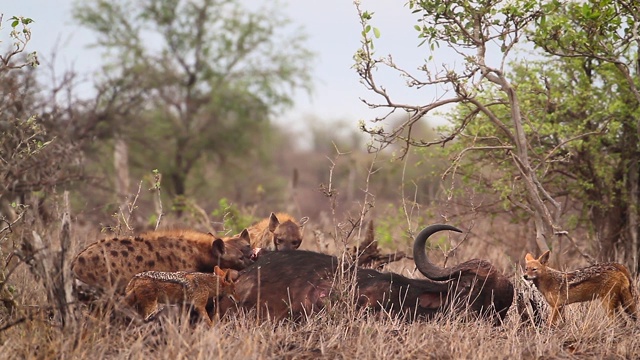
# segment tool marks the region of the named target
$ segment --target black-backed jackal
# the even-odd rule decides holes
[[[549,325],[553,325],[561,314],[564,306],[572,303],[590,301],[597,298],[601,299],[610,316],[614,316],[617,309],[621,308],[635,320],[638,315],[634,288],[630,273],[624,265],[616,263],[603,263],[568,272],[562,272],[547,266],[550,252],[546,251],[537,259],[530,254],[526,254],[525,258],[526,264],[526,270],[525,279],[533,281],[534,284],[543,295],[551,308]]]
[[[235,292],[234,284],[229,275],[229,270],[224,271],[215,265],[214,273],[186,272],[167,272],[149,271],[140,273],[134,276],[126,287],[125,303],[131,307],[136,308],[145,321],[149,321],[159,313],[164,308],[159,308],[158,303],[180,304],[185,303],[191,304],[201,317],[206,321],[208,325],[212,327],[212,321],[205,308],[210,297],[216,299],[221,296],[226,295],[233,296]]]

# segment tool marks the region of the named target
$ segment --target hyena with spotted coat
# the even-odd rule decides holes
[[[159,307],[159,303],[178,304],[191,304],[196,311],[206,322],[210,326],[214,325],[206,310],[206,306],[209,299],[217,299],[223,295],[233,296],[235,292],[234,284],[230,277],[230,270],[223,271],[216,265],[213,273],[189,272],[180,271],[172,272],[148,271],[137,274],[131,279],[126,288],[125,303],[129,306],[136,309],[146,322],[152,320],[164,307]]]
[[[285,213],[278,213],[276,214],[272,212],[269,217],[255,224],[248,228],[251,240],[251,244],[254,249],[268,250],[270,251],[293,250],[298,249],[302,242],[303,234],[302,236],[303,227],[310,218],[304,217],[298,221],[290,215]]]
[[[228,238],[220,238],[210,234],[187,230],[171,230],[147,232],[139,235],[119,238],[103,239],[91,244],[76,256],[72,263],[72,271],[75,278],[92,287],[104,291],[115,290],[116,293],[123,294],[127,284],[135,274],[146,271],[158,271],[173,272],[177,271],[214,272],[214,266],[242,270],[253,262],[249,234],[246,228],[242,233]]]

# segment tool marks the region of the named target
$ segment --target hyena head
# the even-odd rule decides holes
[[[289,219],[281,223],[275,214],[271,213],[269,220],[269,231],[272,235],[275,251],[292,250],[299,248],[302,242],[302,230],[304,226],[309,219],[308,217],[304,217],[299,220],[299,224]]]
[[[219,256],[219,266],[222,268],[228,268],[237,270],[241,270],[253,263],[253,253],[250,242],[249,232],[245,228],[241,233],[228,238],[214,240],[212,244],[212,250],[215,256]]]
[[[526,254],[525,259],[526,263],[524,279],[528,280],[534,280],[545,275],[547,271],[547,266],[549,258],[550,253],[547,249],[540,257],[536,259],[529,253]]]

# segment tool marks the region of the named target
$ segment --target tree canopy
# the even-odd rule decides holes
[[[373,126],[362,126],[382,145],[401,142],[405,149],[448,143],[453,163],[447,174],[458,175],[495,196],[494,209],[508,210],[522,221],[532,221],[535,225],[537,246],[543,251],[554,245],[557,236],[567,236],[584,255],[608,259],[624,254],[626,260],[637,269],[637,245],[638,169],[639,71],[638,3],[631,1],[541,2],[528,0],[508,1],[479,1],[445,0],[441,1],[410,1],[407,8],[419,16],[416,41],[433,54],[441,47],[451,48],[459,58],[443,61],[435,55],[426,57],[424,65],[413,71],[401,68],[389,57],[376,57],[373,47],[377,37],[384,34],[384,28],[372,34],[374,15],[359,8],[363,31],[362,47],[356,54],[356,69],[367,87],[380,97],[371,106],[405,110],[410,115],[407,121],[390,128],[376,124],[385,122],[385,118],[376,119]],[[439,97],[421,104],[401,104],[376,79],[376,69],[383,66],[396,70],[417,91],[438,89]],[[410,129],[428,114],[445,110],[449,104],[455,104],[454,110],[447,112],[452,125],[440,139],[433,140],[413,136]],[[574,240],[570,232],[579,225],[586,226],[594,235],[595,243]]]
[[[279,11],[277,6],[252,9],[237,1],[204,0],[118,1],[94,0],[76,3],[73,16],[83,25],[98,34],[95,46],[103,50],[106,62],[102,75],[96,81],[99,93],[103,95],[103,114],[97,122],[104,122],[107,135],[128,142],[133,150],[131,160],[134,164],[158,169],[164,176],[164,182],[172,196],[189,195],[188,186],[189,175],[203,158],[222,167],[241,155],[247,156],[255,153],[264,137],[270,116],[291,104],[294,91],[310,89],[309,67],[313,55],[304,47],[305,35],[301,32],[286,32],[291,23]],[[118,112],[125,107],[131,110],[125,113]]]

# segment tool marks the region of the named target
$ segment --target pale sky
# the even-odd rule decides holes
[[[298,128],[304,119],[311,115],[319,120],[329,122],[342,121],[357,127],[358,120],[375,117],[378,113],[369,109],[360,101],[360,97],[373,98],[360,83],[357,74],[351,67],[353,63],[352,57],[360,44],[360,26],[355,6],[351,0],[325,0],[319,1],[283,0],[285,14],[304,29],[308,37],[307,46],[317,54],[313,76],[315,84],[311,98],[303,90],[297,93],[294,107],[275,119]],[[59,48],[56,68],[60,71],[73,66],[78,72],[87,76],[87,84],[91,83],[91,72],[100,67],[99,51],[86,48],[93,38],[92,32],[78,26],[71,18],[72,0],[33,0],[5,1],[0,6],[0,13],[5,13],[1,40],[6,47],[9,25],[6,20],[14,15],[31,17],[36,22],[32,25],[33,39],[28,49],[38,51],[41,59],[47,62],[54,46],[58,44]],[[376,41],[376,50],[378,55],[392,54],[396,62],[413,71],[429,55],[427,47],[417,47],[418,43],[415,18],[405,5],[406,1],[372,0],[362,0],[362,9],[375,12],[372,24],[381,30],[381,38]],[[383,74],[378,81],[398,96],[397,101],[409,103],[426,102],[435,95],[406,89],[398,74]],[[249,3],[254,1],[261,4],[269,0],[244,0]]]

